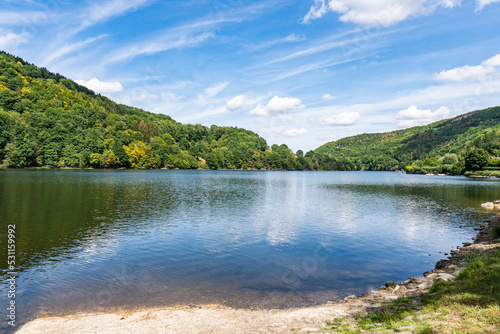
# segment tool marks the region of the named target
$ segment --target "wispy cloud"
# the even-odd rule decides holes
[[[246,47],[251,51],[256,51],[265,49],[270,48],[277,45],[281,45],[285,43],[293,43],[300,42],[306,40],[305,36],[299,35],[295,35],[297,34],[293,33],[285,37],[272,40],[264,42],[259,44],[249,45]]]
[[[10,30],[6,30],[0,29],[0,49],[4,49],[5,50],[18,47],[19,45],[27,43],[31,37],[29,33],[26,32],[16,33]]]
[[[297,137],[302,136],[308,133],[309,132],[306,128],[302,128],[298,129],[294,128],[295,129],[290,129],[283,132],[282,131],[282,136],[289,137]]]
[[[111,0],[106,2],[95,2],[83,10],[80,17],[81,22],[75,29],[71,31],[70,35],[76,34],[90,27],[107,21],[111,19],[125,14],[132,11],[135,11],[154,1],[152,0]]]
[[[187,23],[174,28],[170,28],[158,33],[143,41],[137,42],[117,50],[106,57],[105,64],[113,63],[132,59],[141,55],[151,55],[169,50],[195,47],[208,40],[216,37],[215,29],[221,25],[229,23],[241,22],[247,19],[251,16],[260,12],[264,8],[268,5],[258,4],[248,6],[235,8],[225,12],[225,15],[218,17],[207,16],[192,22]]]
[[[343,60],[329,59],[321,61],[309,63],[304,65],[293,68],[289,70],[289,65],[283,70],[279,69],[273,71],[276,73],[266,73],[272,76],[265,78],[259,78],[259,84],[267,84],[285,79],[308,72],[326,68],[334,66],[348,63],[356,61],[368,57],[368,54],[363,56],[355,57]]]
[[[52,21],[58,17],[56,14],[46,10],[41,10],[37,11],[0,11],[0,26],[22,26],[33,29],[38,25],[43,23],[45,24]],[[32,25],[34,27],[29,27]]]
[[[322,117],[319,121],[321,125],[336,126],[349,126],[353,125],[357,123],[361,117],[361,115],[357,112],[345,112],[338,114],[334,115],[330,115]]]
[[[491,4],[496,2],[500,2],[500,0],[477,0],[477,5],[476,10],[479,11],[483,10],[484,7]]]
[[[114,52],[103,61],[106,64],[129,60],[141,55],[151,55],[169,50],[186,48],[189,47],[194,47],[202,43],[211,38],[215,37],[215,34],[206,32],[208,33],[203,33],[192,36],[178,36],[175,34],[167,34],[157,39],[140,43],[122,48]]]
[[[49,64],[57,59],[68,55],[78,50],[86,47],[90,44],[94,42],[104,38],[109,35],[100,35],[100,36],[89,38],[83,41],[78,42],[65,45],[56,50],[51,50],[50,54],[43,59],[41,64],[45,65]]]
[[[204,96],[209,97],[214,97],[217,95],[226,88],[229,84],[228,82],[224,82],[224,83],[217,84],[213,86],[209,87],[204,90]]]

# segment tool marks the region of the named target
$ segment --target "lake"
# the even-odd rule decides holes
[[[18,325],[40,315],[154,306],[218,303],[235,307],[281,308],[314,305],[375,289],[390,280],[400,281],[432,269],[437,260],[444,258],[450,249],[470,240],[477,233],[473,230],[492,212],[481,211],[480,203],[500,199],[500,180],[441,176],[410,175],[393,172],[305,172],[78,170],[0,170],[1,251],[4,260],[7,252],[7,224],[16,224],[17,278],[16,298]],[[3,281],[7,276],[7,264],[3,259],[0,266]],[[0,308],[5,311],[6,298],[2,297]],[[3,320],[0,330],[7,327]]]

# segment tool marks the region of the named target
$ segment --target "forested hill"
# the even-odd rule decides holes
[[[394,170],[403,168],[416,172],[450,172],[455,174],[487,168],[500,170],[500,160],[490,160],[489,156],[500,156],[500,107],[485,109],[428,125],[386,133],[357,135],[326,144],[314,151],[293,153],[285,144],[268,146],[265,140],[252,131],[231,127],[182,124],[163,114],[156,114],[116,103],[62,76],[28,63],[22,59],[0,51],[0,165],[11,167],[84,167],[102,168],[261,169],[294,170]],[[475,157],[481,157],[482,163],[475,163]]]
[[[439,169],[440,165],[451,165],[463,159],[469,151],[475,148],[483,149],[491,156],[500,156],[500,143],[499,139],[500,129],[500,107],[495,107],[482,110],[470,112],[451,119],[439,121],[431,124],[387,133],[365,134],[344,138],[337,141],[328,143],[315,150],[317,154],[326,154],[335,159],[342,158],[346,164],[358,169],[377,170],[393,170],[411,165],[416,169],[428,167],[428,169]],[[446,155],[451,161],[443,161]]]
[[[305,158],[300,151],[296,156],[286,145],[273,145],[269,148],[265,140],[251,131],[232,127],[192,125],[178,123],[168,116],[154,113],[116,103],[58,74],[54,74],[43,68],[39,68],[5,52],[0,52],[0,165],[11,167],[83,167],[106,168],[173,168],[190,169],[199,168],[304,170],[337,169],[338,165],[326,156],[314,155],[311,151]]]

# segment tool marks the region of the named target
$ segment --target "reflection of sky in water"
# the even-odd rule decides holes
[[[445,251],[470,239],[475,234],[473,229],[483,216],[478,211],[482,202],[500,198],[499,182],[495,180],[474,181],[465,178],[416,176],[394,173],[288,172],[124,171],[8,171],[0,174],[0,204],[7,220],[19,223],[19,243],[23,245],[23,270],[18,281],[25,316],[33,315],[35,310],[53,312],[102,309],[108,307],[125,307],[219,302],[237,306],[283,307],[293,305],[310,305],[378,287],[388,280],[401,280],[430,269]]]

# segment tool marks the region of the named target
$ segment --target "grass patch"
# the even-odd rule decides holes
[[[428,294],[421,298],[422,308],[415,306],[412,299],[405,297],[401,297],[388,304],[381,307],[378,311],[366,316],[358,316],[353,319],[337,319],[329,323],[327,329],[346,334],[395,331],[402,331],[406,330],[420,334],[445,333],[500,333],[500,249],[490,257],[483,255],[467,257],[467,267],[459,275],[456,281],[438,282],[433,285]]]

